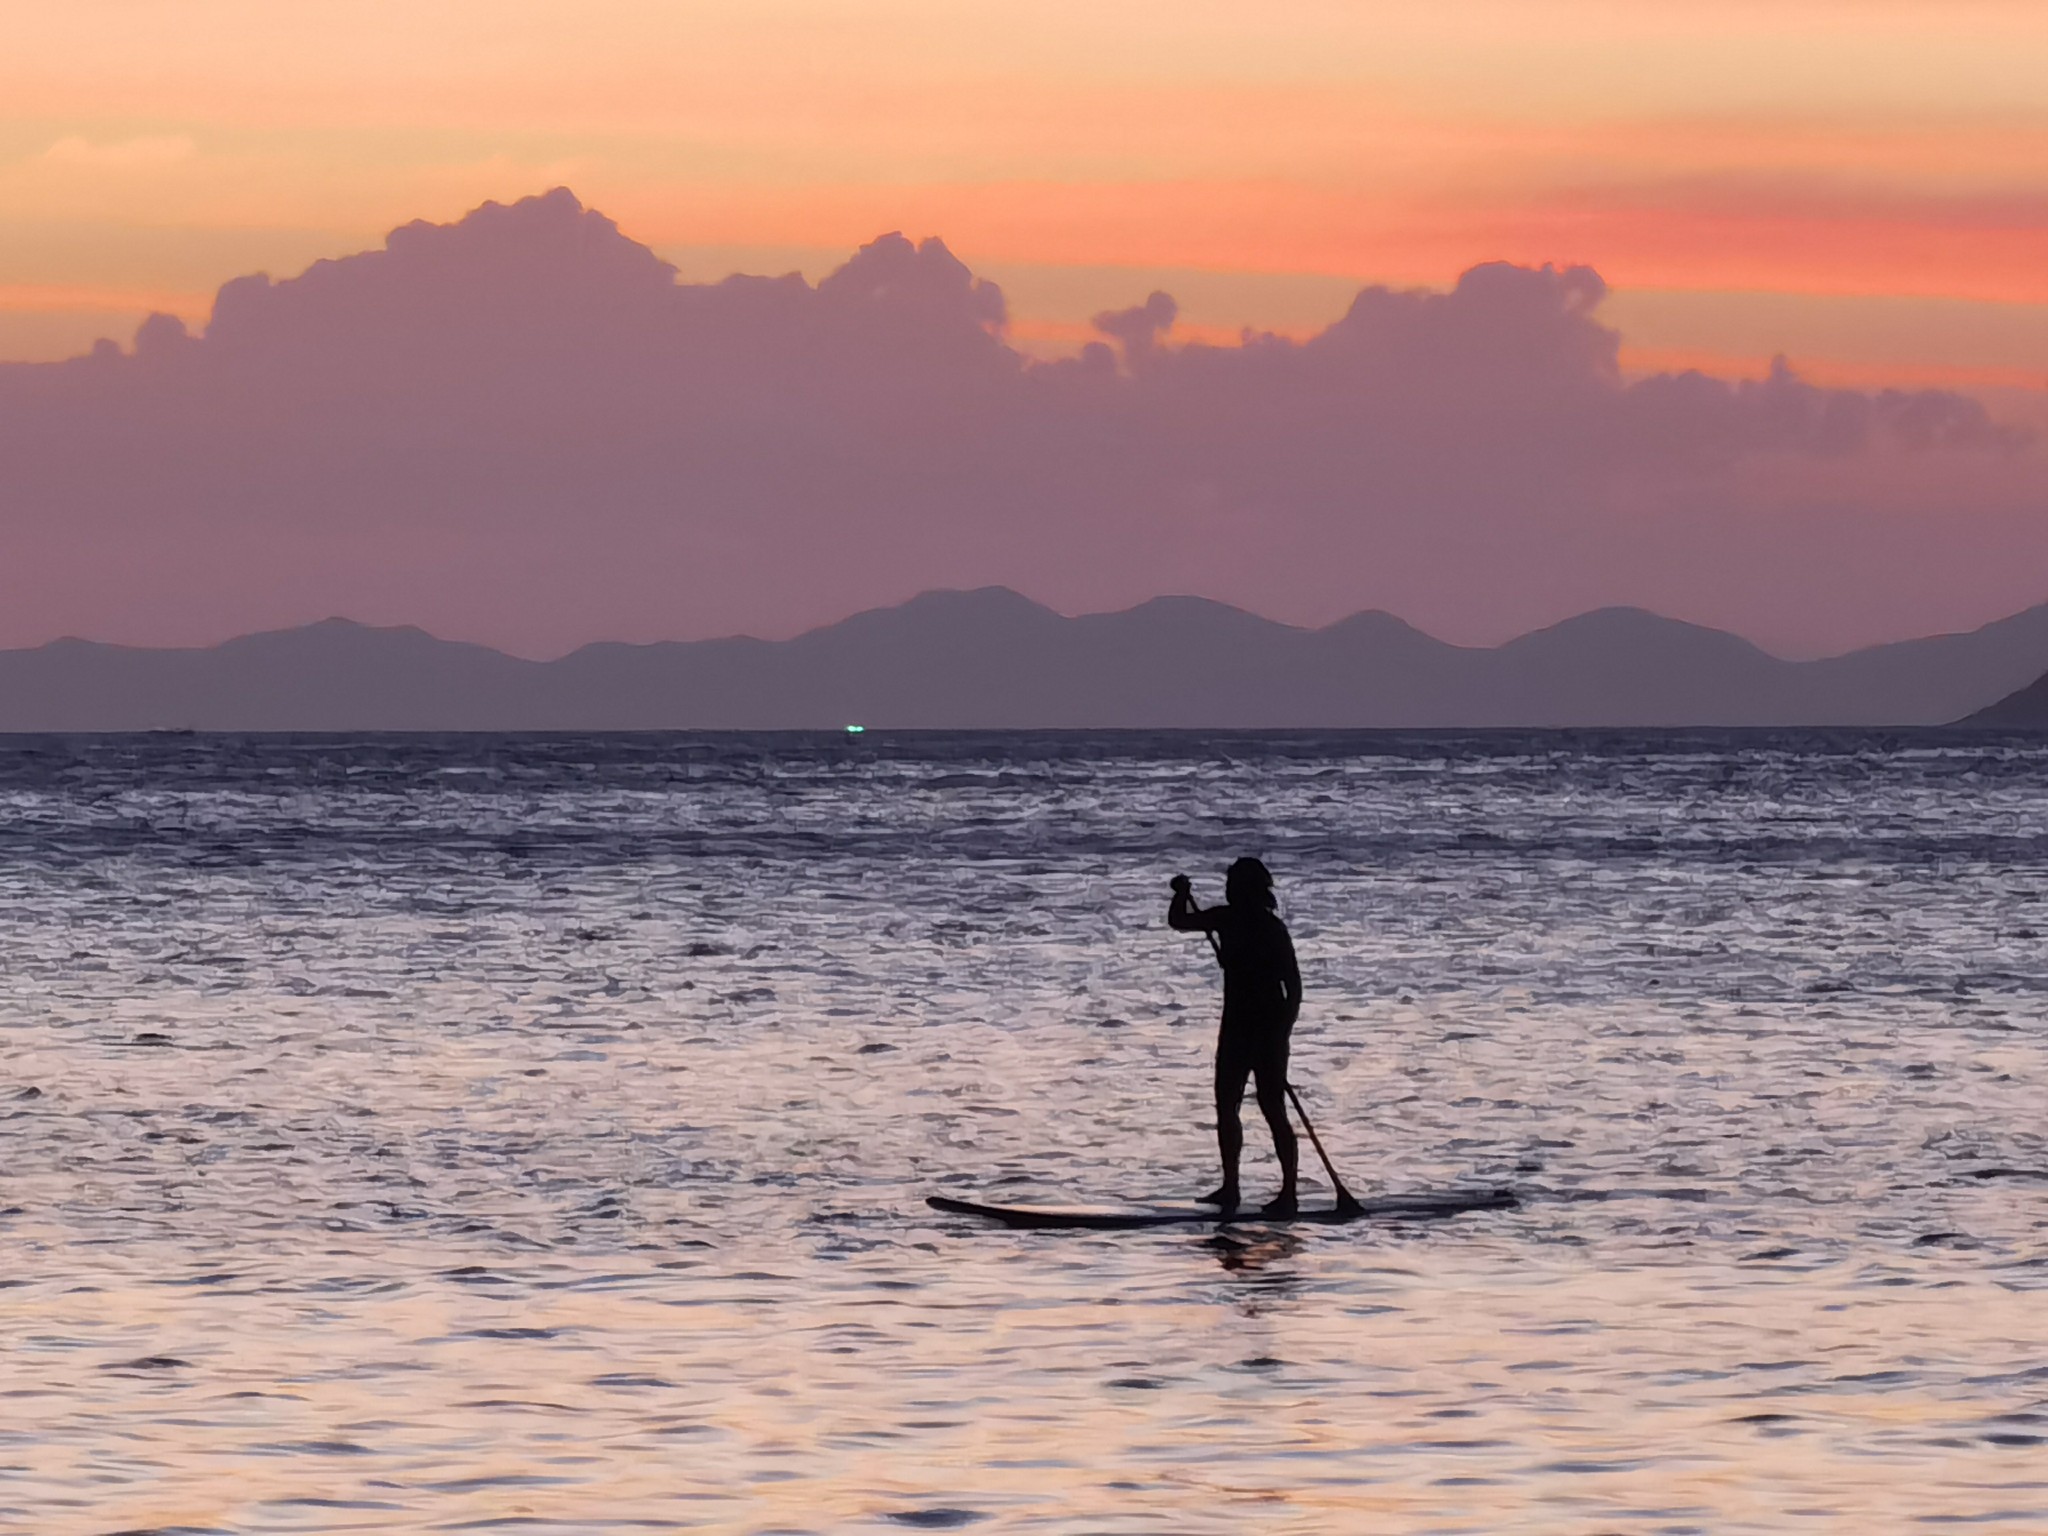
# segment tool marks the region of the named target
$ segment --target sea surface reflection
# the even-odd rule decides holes
[[[1625,1533],[2048,1528],[2048,1041],[2044,1041],[2048,746],[1942,736],[868,736],[21,740],[0,745],[0,1348],[0,1529],[33,1532],[731,1531]],[[1205,950],[1163,930],[1165,879],[1253,850],[1274,865],[1309,985],[1295,1075],[1358,1192],[1507,1183],[1526,1204],[1435,1224],[1119,1234],[995,1232],[924,1209],[927,1192],[1063,1199],[1186,1195],[1213,1179],[1205,1100],[1216,988]],[[1274,1177],[1254,1124],[1250,1192]]]

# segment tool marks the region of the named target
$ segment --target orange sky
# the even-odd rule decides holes
[[[90,1],[62,6],[11,5],[0,63],[0,357],[60,357],[161,307],[199,319],[224,279],[375,245],[389,226],[565,184],[696,277],[741,267],[824,271],[880,230],[935,234],[1009,290],[1024,342],[1058,347],[1093,310],[1170,287],[1192,326],[1308,329],[1332,319],[1358,282],[1444,283],[1480,259],[1588,261],[1619,290],[1609,311],[1645,367],[1674,359],[1747,369],[1783,349],[1817,374],[2032,389],[2048,374],[2048,8],[2033,0],[1267,0],[973,0],[587,0],[575,5],[517,0]]]

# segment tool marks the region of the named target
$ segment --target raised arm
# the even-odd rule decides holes
[[[1170,903],[1167,920],[1169,927],[1178,931],[1212,931],[1216,928],[1223,909],[1203,909],[1196,906],[1190,894],[1176,891]]]
[[[1189,883],[1184,875],[1175,878],[1172,887],[1173,892],[1167,916],[1168,926],[1177,931],[1215,931],[1222,909],[1201,909],[1194,903]]]

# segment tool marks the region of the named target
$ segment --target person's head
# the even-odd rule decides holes
[[[1248,856],[1239,858],[1230,865],[1225,875],[1225,900],[1232,906],[1263,907],[1271,911],[1277,904],[1272,888],[1274,879],[1260,859]]]

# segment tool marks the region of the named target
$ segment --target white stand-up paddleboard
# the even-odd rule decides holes
[[[990,1204],[941,1196],[929,1196],[926,1203],[936,1211],[991,1220],[1012,1228],[1120,1230],[1185,1225],[1262,1224],[1341,1224],[1354,1221],[1443,1218],[1473,1211],[1509,1208],[1519,1204],[1511,1189],[1491,1189],[1379,1196],[1347,1209],[1302,1209],[1290,1216],[1265,1216],[1255,1203],[1226,1212],[1205,1203],[1071,1206]]]

